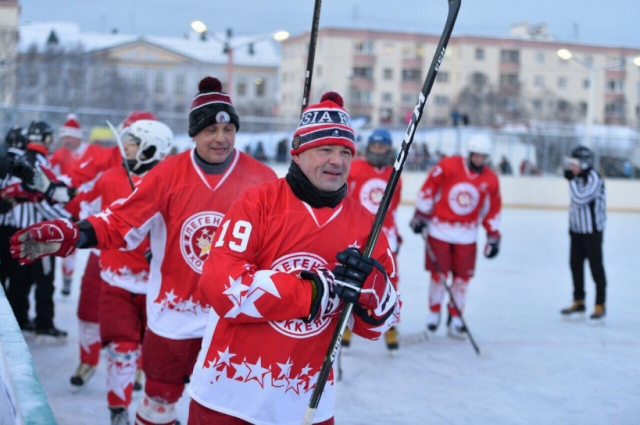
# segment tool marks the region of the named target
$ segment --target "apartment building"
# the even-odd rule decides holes
[[[0,0],[0,103],[7,104],[12,104],[15,98],[16,80],[16,62],[18,38],[18,25],[20,8],[17,0]]]
[[[468,115],[472,124],[494,125],[532,120],[582,122],[586,121],[590,88],[589,66],[597,69],[611,65],[612,69],[594,72],[593,114],[595,123],[640,126],[640,69],[632,60],[640,55],[640,49],[556,42],[547,32],[544,25],[533,27],[525,23],[513,27],[510,37],[453,36],[425,109],[424,122],[434,125],[451,125],[453,111]],[[439,40],[439,35],[338,28],[324,28],[319,31],[312,86],[312,102],[327,90],[339,91],[345,98],[346,106],[353,117],[365,117],[371,125],[403,126],[415,103]],[[299,117],[307,58],[309,34],[305,33],[291,38],[283,43],[281,54],[280,91],[280,116],[288,118]],[[557,54],[558,49],[568,49],[582,65],[575,60],[561,60]]]

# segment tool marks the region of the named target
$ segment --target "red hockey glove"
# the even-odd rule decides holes
[[[66,257],[73,253],[76,249],[76,244],[80,235],[80,231],[77,224],[67,219],[58,219],[51,221],[45,221],[28,227],[17,232],[10,240],[12,257],[19,259],[20,264],[29,264],[39,258],[47,256],[55,256]]]
[[[370,257],[364,256],[355,248],[350,248],[337,254],[336,258],[341,264],[337,265],[333,270],[334,282],[333,292],[342,299],[357,305],[367,310],[374,310],[378,308],[383,301],[383,297],[387,290],[387,285],[391,285],[383,266],[377,260]]]
[[[0,198],[7,199],[12,199],[19,203],[22,202],[39,202],[44,199],[44,195],[38,192],[34,192],[26,190],[22,185],[20,182],[9,185],[0,191]]]
[[[308,271],[304,271],[299,275],[302,279],[310,281],[314,288],[314,295],[309,316],[303,320],[306,322],[311,322],[317,319],[331,314],[337,311],[337,308],[340,303],[340,299],[334,294],[332,290],[335,284],[333,274],[327,267],[321,267]]]
[[[485,257],[489,259],[493,258],[498,255],[499,249],[500,240],[501,236],[498,232],[494,232],[487,235],[487,242],[484,249],[484,253]]]
[[[410,222],[410,226],[414,233],[418,234],[422,234],[425,239],[428,234],[428,227],[429,217],[425,214],[417,210],[416,210],[413,217]]]

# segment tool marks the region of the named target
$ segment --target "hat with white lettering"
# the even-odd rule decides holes
[[[199,92],[193,100],[189,114],[189,128],[188,132],[189,136],[193,137],[205,128],[214,124],[231,123],[235,125],[236,131],[239,130],[239,117],[231,101],[230,96],[226,93],[222,92],[222,85],[218,79],[211,77],[206,77],[199,82]]]
[[[339,145],[349,148],[354,156],[356,152],[355,137],[355,133],[350,123],[350,117],[343,107],[344,103],[342,98],[337,92],[327,92],[322,97],[319,104],[311,105],[306,108],[303,113],[299,125],[294,134],[292,144],[291,155],[296,155],[308,149],[324,145]]]

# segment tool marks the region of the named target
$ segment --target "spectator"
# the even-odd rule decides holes
[[[258,141],[253,157],[257,160],[263,162],[269,161],[264,151],[264,147],[263,146],[262,141]]]
[[[278,143],[277,147],[276,162],[279,163],[285,163],[287,160],[287,139],[283,137]]]
[[[500,163],[499,166],[500,173],[504,175],[512,175],[513,173],[512,167],[506,156],[503,155]]]

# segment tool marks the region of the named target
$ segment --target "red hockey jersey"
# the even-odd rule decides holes
[[[147,293],[147,284],[149,272],[149,265],[144,255],[149,248],[149,238],[145,238],[135,250],[126,251],[115,249],[107,249],[100,251],[100,274],[102,279],[110,285],[119,287],[133,293],[142,294]],[[101,175],[91,190],[80,193],[65,207],[75,216],[81,219],[100,213],[103,209],[120,204],[131,195],[132,191],[125,168],[121,166],[112,168]],[[141,182],[142,177],[131,174],[132,179],[136,187]]]
[[[498,178],[490,168],[486,167],[479,173],[472,172],[468,167],[466,160],[460,156],[451,156],[443,159],[432,169],[419,194],[416,208],[421,212],[431,217],[428,230],[430,236],[449,243],[470,244],[476,242],[478,225],[481,220],[488,234],[499,234],[501,207],[501,201]]]
[[[58,174],[64,176],[63,181],[70,181],[70,177],[77,167],[99,155],[104,148],[97,145],[93,145],[83,142],[76,151],[71,151],[64,147],[59,148],[50,156],[49,160],[53,170]]]
[[[122,154],[117,146],[106,148],[102,148],[93,156],[86,158],[86,160],[79,162],[77,167],[73,170],[69,176],[71,186],[84,190],[89,190],[101,174],[111,168],[122,164]]]
[[[311,285],[298,277],[299,272],[335,262],[336,253],[351,246],[361,248],[366,242],[373,220],[363,207],[348,196],[335,208],[314,209],[294,195],[284,178],[247,191],[229,210],[216,237],[211,256],[205,263],[200,285],[202,295],[215,311],[211,312],[203,344],[188,390],[191,397],[203,406],[258,424],[300,424],[343,305],[336,297],[331,300],[331,314],[307,323],[300,319],[308,317],[311,304]],[[378,339],[399,318],[400,302],[390,282],[387,287],[389,299],[381,308],[379,324],[368,324],[356,316],[352,317],[349,325],[355,333],[369,339]],[[335,385],[331,374],[316,415],[317,422],[333,417]],[[382,233],[373,255],[390,274],[395,266],[385,237]]]
[[[355,199],[375,216],[378,210],[386,188],[386,185],[391,175],[393,168],[392,166],[380,167],[375,167],[363,159],[352,161],[351,169],[348,180],[349,191],[349,195]],[[391,200],[390,206],[382,226],[382,230],[387,237],[393,253],[398,251],[398,229],[396,224],[397,216],[397,209],[401,199],[402,182],[400,179]]]
[[[107,208],[104,212],[88,218],[95,229],[99,243],[96,248],[136,248],[150,233],[152,258],[148,283],[147,300],[148,326],[155,334],[172,339],[185,339],[203,337],[209,307],[199,298],[198,283],[204,261],[208,257],[214,233],[234,200],[247,188],[276,178],[275,173],[268,167],[240,152],[234,150],[232,162],[223,174],[206,175],[196,163],[193,150],[165,160],[148,172],[133,194],[120,205]]]

